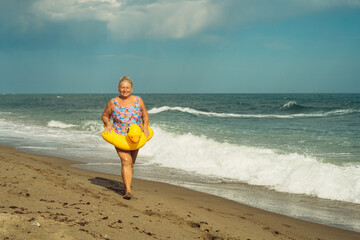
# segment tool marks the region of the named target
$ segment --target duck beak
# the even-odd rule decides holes
[[[139,136],[132,136],[131,135],[130,140],[135,143],[139,142],[140,138]]]

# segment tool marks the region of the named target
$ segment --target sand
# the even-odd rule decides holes
[[[359,233],[299,220],[254,208],[221,198],[162,183],[135,179],[133,183],[133,193],[136,198],[131,200],[123,200],[122,195],[123,187],[120,176],[89,171],[71,167],[71,165],[80,163],[54,157],[31,154],[18,151],[10,147],[0,146],[0,239],[135,239],[250,239],[254,240],[263,239],[340,239],[345,240],[360,239]]]

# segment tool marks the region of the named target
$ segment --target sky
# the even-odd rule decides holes
[[[134,92],[139,93],[360,93],[360,0],[166,0],[0,0],[0,93],[116,93],[119,79],[125,75],[134,80]]]

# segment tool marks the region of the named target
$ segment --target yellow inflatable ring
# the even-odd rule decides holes
[[[154,131],[149,127],[148,126],[149,134],[149,135],[146,139],[144,132],[142,132],[140,128],[137,124],[134,124],[129,127],[129,130],[126,136],[121,135],[112,130],[108,133],[102,132],[101,136],[102,136],[104,140],[105,140],[116,147],[123,150],[128,151],[136,150],[142,147],[146,144],[146,142],[150,140],[154,134]]]

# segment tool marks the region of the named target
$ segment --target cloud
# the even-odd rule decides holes
[[[32,31],[36,31],[42,29],[43,25],[42,21],[40,21],[32,11],[31,8],[35,0],[30,0],[28,1],[24,0],[14,1],[8,0],[0,1],[0,33],[19,34],[26,33],[30,28]]]
[[[239,1],[235,0],[229,0],[227,1],[222,1],[220,6],[221,10],[221,16],[218,22],[218,27],[222,27],[235,28],[247,26],[260,22],[279,21],[298,16],[305,15],[328,10],[335,9],[339,7],[352,8],[360,8],[360,0],[345,0],[341,1],[331,0],[274,0],[270,1],[264,0],[243,0]]]
[[[33,3],[32,8],[35,13],[44,20],[55,21],[77,20],[78,21],[94,20],[107,21],[122,7],[123,3],[119,2],[115,0],[64,0],[60,1],[46,0],[38,0],[37,2]]]
[[[126,40],[136,38],[183,38],[195,33],[200,32],[212,23],[217,13],[216,5],[206,0],[194,0],[190,1],[186,0],[176,1],[127,1],[105,0],[70,0],[64,1],[40,0],[33,4],[33,10],[43,19],[47,19],[50,21],[64,21],[68,20],[83,21],[94,19],[106,22],[111,37],[116,40]]]
[[[164,0],[64,0],[61,1],[43,0],[13,1],[5,0],[0,3],[1,28],[7,30],[11,29],[20,33],[32,32],[34,30],[39,31],[48,24],[80,22],[91,22],[98,21],[103,23],[111,39],[116,40],[145,39],[165,39],[169,38],[178,39],[185,38],[213,30],[236,29],[260,22],[271,21],[279,21],[296,16],[334,9],[339,7],[360,8],[360,0],[274,0],[270,1],[266,0],[174,0],[170,1]]]
[[[126,8],[116,15],[109,19],[108,27],[114,38],[119,39],[127,39],[143,37],[146,38],[183,38],[202,31],[211,25],[218,16],[217,10],[214,4],[209,3],[209,1],[161,1],[150,4],[138,6],[138,5]]]

